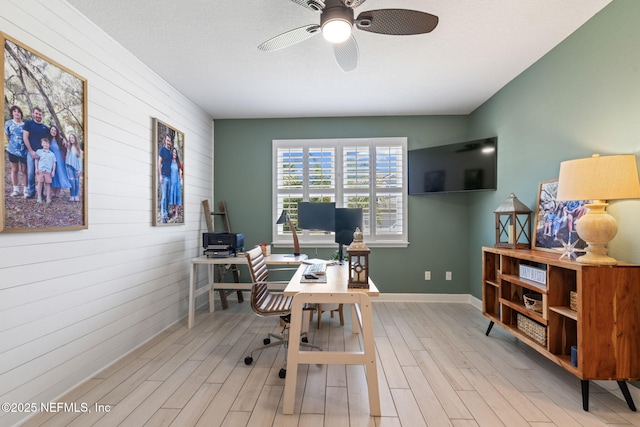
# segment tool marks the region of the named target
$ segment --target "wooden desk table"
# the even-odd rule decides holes
[[[283,414],[292,414],[294,407],[298,364],[360,364],[365,365],[370,410],[370,414],[374,416],[381,416],[373,327],[372,310],[370,297],[379,295],[379,291],[369,277],[369,289],[348,289],[347,285],[348,277],[348,265],[328,266],[326,272],[327,278],[326,283],[301,283],[302,274],[305,267],[301,265],[283,292],[293,297],[290,328],[290,336],[300,336],[304,304],[340,303],[352,305],[352,333],[362,333],[364,351],[355,352],[323,351],[300,351],[299,340],[289,340],[287,359],[287,372],[284,391]]]
[[[214,269],[215,265],[225,265],[229,264],[242,265],[248,265],[247,257],[243,254],[236,257],[214,257],[200,256],[191,260],[191,266],[189,288],[188,313],[188,329],[192,328],[194,320],[195,306],[195,302],[196,298],[204,293],[209,292],[209,311],[214,312],[214,290],[226,289],[237,290],[251,290],[251,283],[215,283],[215,278]],[[296,257],[289,254],[272,254],[264,258],[267,265],[298,265],[308,257],[304,254]],[[198,288],[196,286],[198,282],[197,277],[198,267],[202,265],[207,265],[208,281],[208,285]],[[281,285],[280,289],[284,289],[285,285]],[[272,289],[278,289],[277,285]]]

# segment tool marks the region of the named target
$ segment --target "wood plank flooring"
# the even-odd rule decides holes
[[[283,364],[283,348],[277,347],[256,353],[251,367],[244,364],[249,349],[260,345],[268,332],[279,332],[278,318],[258,318],[247,304],[230,300],[230,309],[221,311],[218,300],[215,313],[198,310],[194,328],[188,331],[185,319],[62,397],[58,402],[86,404],[90,412],[41,413],[25,422],[23,426],[275,426],[332,426],[412,426],[537,426],[640,426],[640,413],[630,411],[625,402],[604,388],[615,390],[616,382],[591,383],[590,412],[583,412],[579,380],[495,326],[489,337],[484,335],[489,321],[469,304],[374,302],[374,318],[382,417],[369,417],[365,375],[363,366],[305,365],[300,367],[294,415],[282,415],[283,380],[277,376]],[[350,333],[350,309],[345,308],[345,328],[325,311],[321,330],[312,321],[309,341],[328,349],[360,349],[360,335]],[[95,404],[110,410],[96,410]]]

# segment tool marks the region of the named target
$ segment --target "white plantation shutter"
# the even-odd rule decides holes
[[[302,148],[287,147],[277,149],[275,153],[276,175],[276,184],[274,187],[276,193],[277,201],[276,206],[278,206],[276,219],[274,223],[280,215],[283,209],[287,210],[292,219],[294,224],[297,223],[297,203],[303,200],[304,168],[304,154]],[[277,232],[280,236],[291,235],[291,231],[288,224],[277,224]]]
[[[336,202],[336,207],[363,208],[363,231],[367,244],[373,246],[407,246],[407,179],[406,166],[407,138],[373,138],[366,139],[288,140],[273,140],[274,183],[273,187],[274,223],[285,208],[296,225],[297,221],[297,203],[301,201],[322,202]],[[332,234],[304,231],[298,230],[300,242],[309,246],[334,246]],[[287,224],[274,226],[273,243],[291,244],[290,231]]]
[[[404,198],[406,198],[405,183],[403,180],[403,170],[406,163],[401,146],[393,145],[381,145],[376,147],[376,164],[375,179],[376,209],[375,234],[381,238],[391,236],[397,236],[402,234],[405,228],[404,223]]]

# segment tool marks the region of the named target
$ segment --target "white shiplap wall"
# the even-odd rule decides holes
[[[87,79],[88,93],[87,179],[89,192],[88,230],[71,232],[0,233],[0,402],[49,402],[186,315],[189,259],[198,254],[204,221],[199,202],[213,197],[213,120],[63,0],[0,0],[0,30]],[[152,116],[185,132],[185,226],[152,227]],[[9,414],[0,412],[0,425],[12,425],[29,414]]]

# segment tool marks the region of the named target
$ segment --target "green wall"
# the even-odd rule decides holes
[[[271,238],[272,204],[272,192],[271,143],[272,139],[349,138],[399,136],[408,137],[408,148],[412,149],[461,141],[467,137],[468,117],[464,116],[313,118],[249,120],[215,120],[214,178],[216,202],[224,199],[229,210],[232,230],[245,233],[247,248],[262,242],[269,242]],[[372,277],[383,293],[468,293],[468,248],[469,225],[467,193],[428,196],[409,196],[409,244],[407,248],[373,248],[370,256]],[[318,249],[317,256],[328,257],[333,251]],[[432,281],[424,281],[424,270],[432,270]],[[315,257],[316,249],[302,247],[303,252]],[[444,281],[446,270],[453,271],[453,281]],[[292,248],[277,248],[274,252],[290,252]]]
[[[534,210],[536,202],[539,181],[558,178],[560,161],[590,156],[594,153],[605,154],[638,153],[640,148],[640,27],[637,23],[640,18],[640,2],[632,0],[615,0],[553,50],[506,86],[470,116],[470,132],[471,136],[492,133],[499,135],[499,176],[498,191],[488,197],[470,196],[470,209],[478,214],[472,215],[470,245],[471,273],[470,292],[477,297],[481,297],[481,275],[480,246],[493,244],[493,211],[509,192],[514,192],[520,200]],[[640,200],[635,200],[611,201],[609,211],[618,220],[619,232],[609,246],[611,255],[620,260],[640,263]]]
[[[533,210],[535,206],[539,181],[557,178],[560,161],[589,156],[595,152],[602,154],[636,153],[640,152],[640,72],[640,2],[632,0],[615,0],[581,28],[505,87],[469,116],[366,117],[244,120],[215,120],[214,191],[216,201],[225,200],[229,207],[233,230],[245,233],[248,247],[271,238],[271,139],[406,136],[411,149],[497,135],[499,139],[498,160],[498,191],[463,194],[450,194],[409,197],[409,248],[372,249],[372,275],[381,291],[399,293],[470,293],[481,299],[480,276],[480,247],[494,244],[494,211],[512,192]],[[640,263],[640,223],[636,219],[640,211],[640,200],[612,202],[609,210],[618,220],[620,232],[610,245],[611,255],[622,260]],[[443,281],[446,270],[453,271],[453,282]],[[431,282],[424,281],[424,270],[432,270]],[[328,256],[329,251],[318,251],[319,256]],[[306,252],[315,256],[312,248]]]

